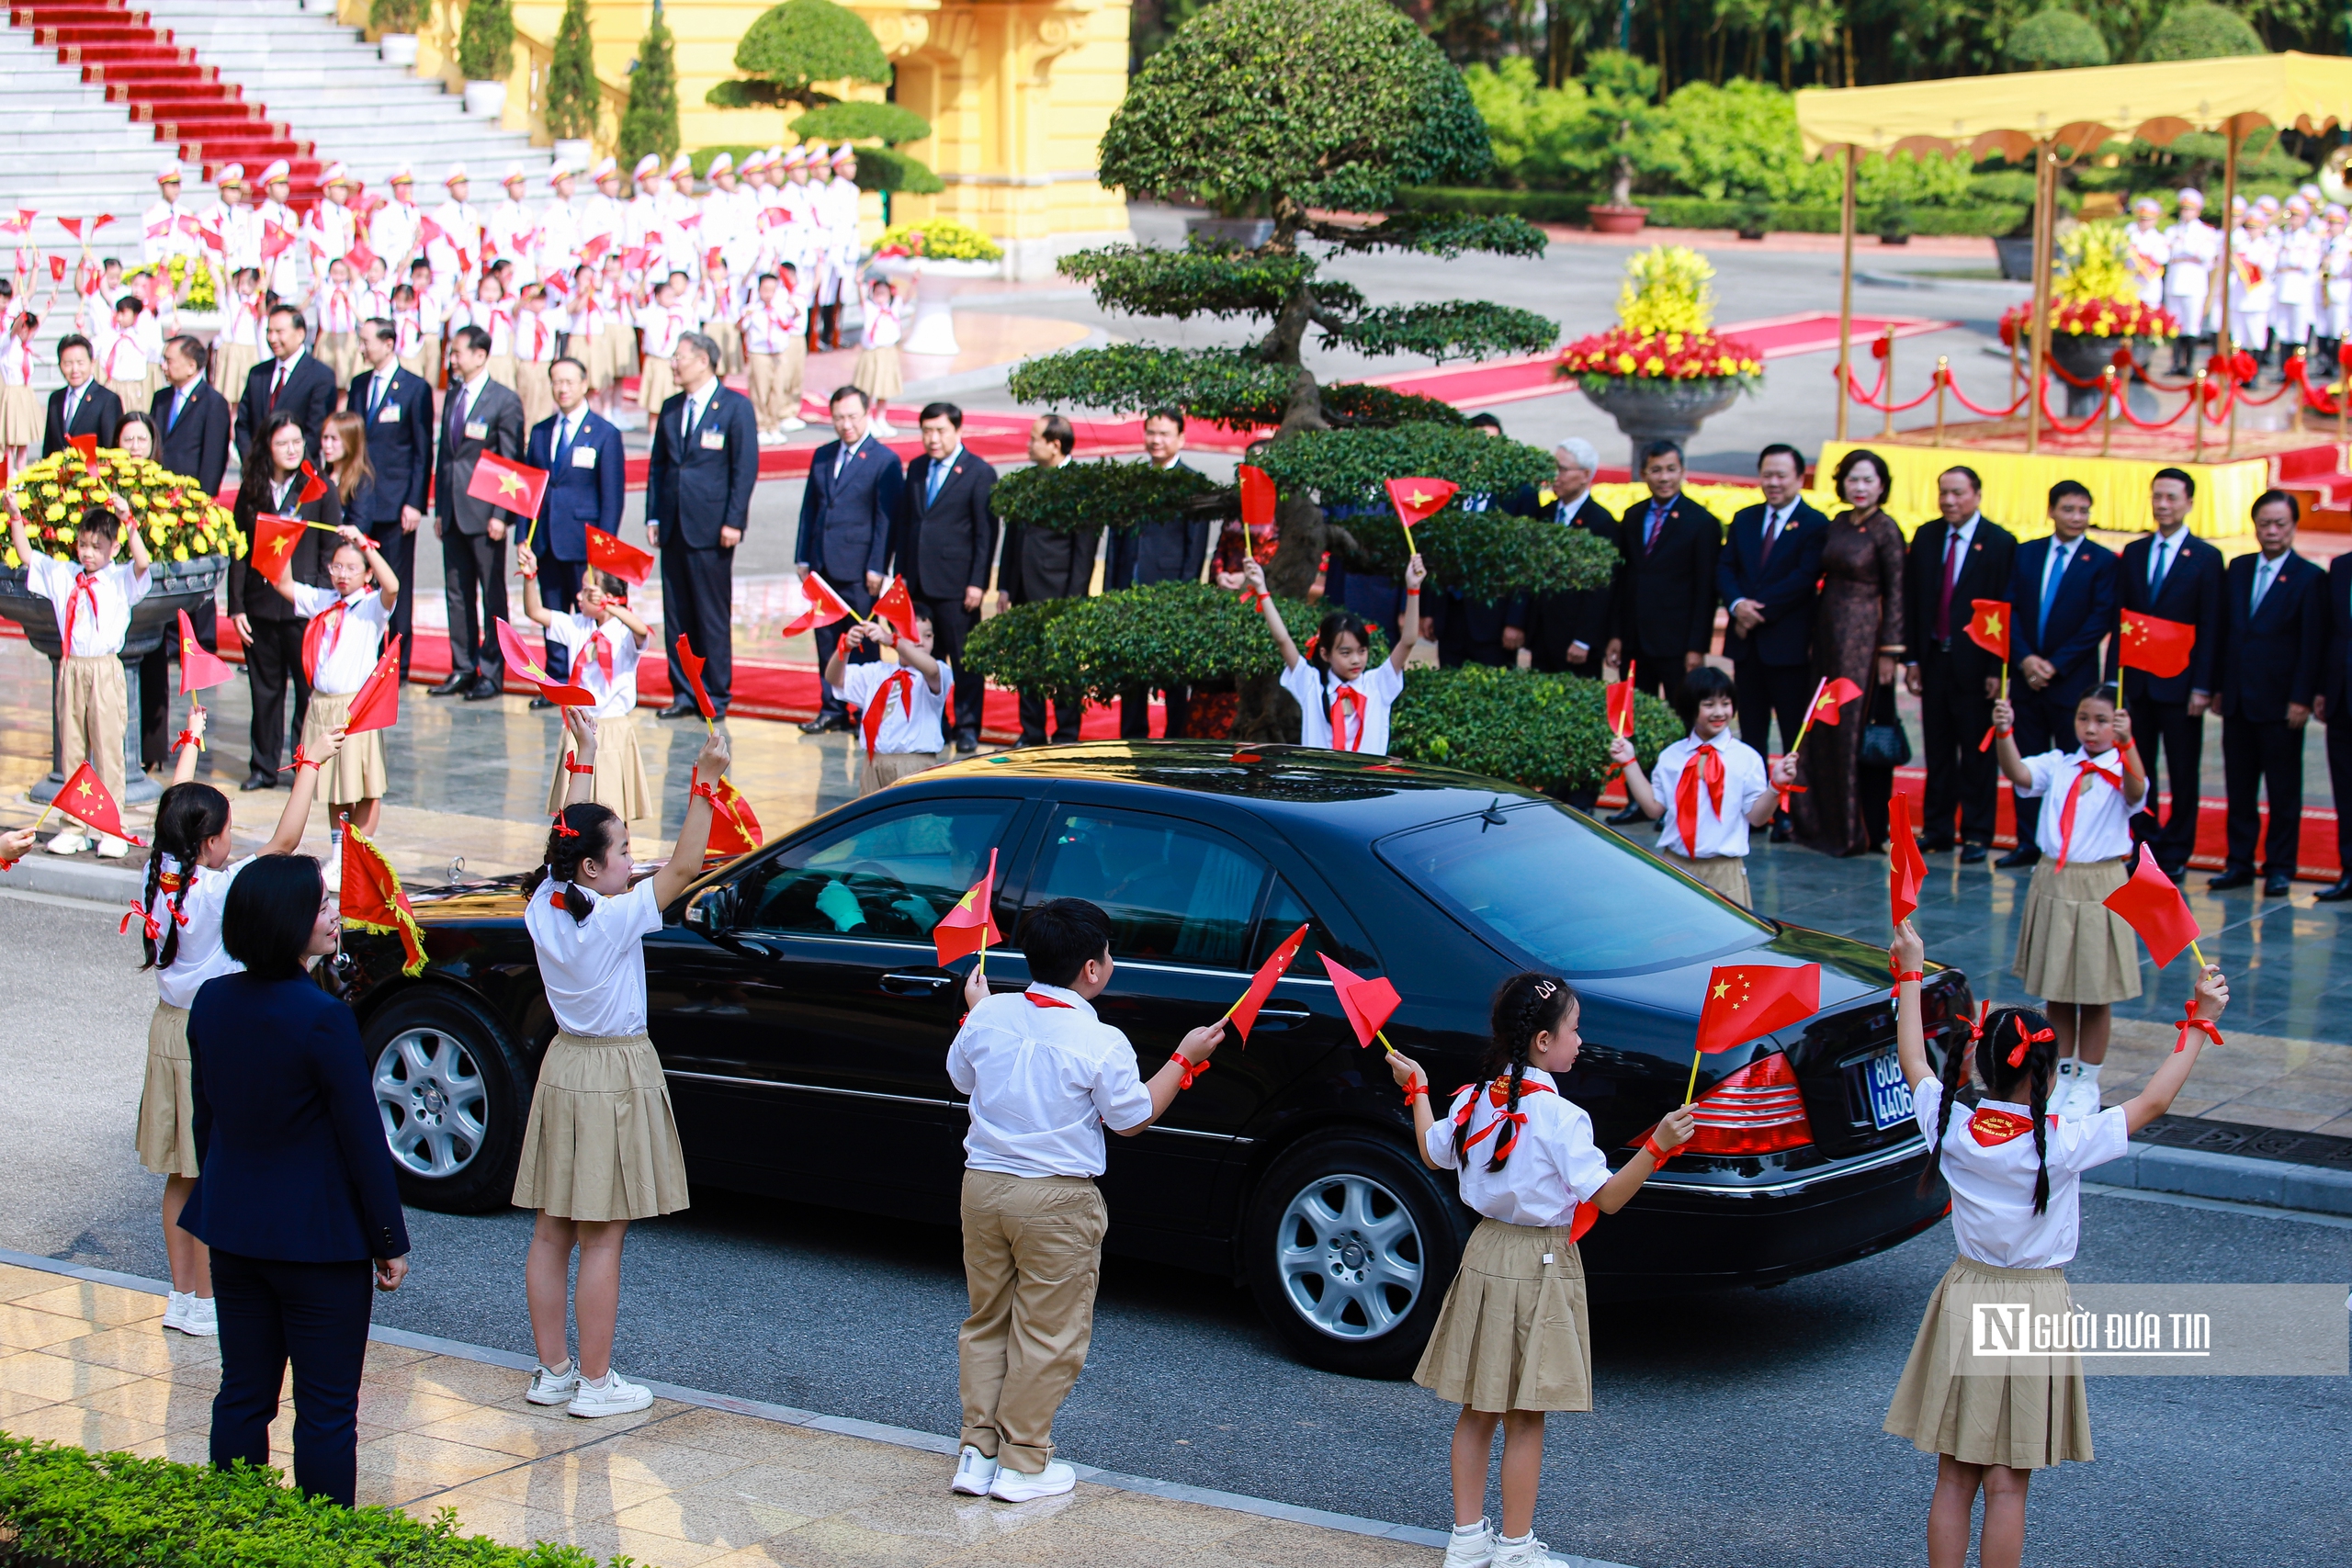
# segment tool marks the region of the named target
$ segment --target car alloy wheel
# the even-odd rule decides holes
[[[1285,1299],[1299,1317],[1321,1334],[1341,1340],[1369,1340],[1386,1335],[1414,1309],[1425,1285],[1423,1238],[1408,1207],[1384,1185],[1361,1174],[1339,1173],[1317,1179],[1295,1193],[1283,1213],[1276,1231],[1276,1265]]]
[[[472,1053],[454,1035],[437,1029],[420,1027],[402,1031],[380,1048],[373,1070],[373,1086],[392,1156],[403,1169],[418,1177],[440,1179],[458,1175],[469,1166],[485,1143],[489,1094]]]

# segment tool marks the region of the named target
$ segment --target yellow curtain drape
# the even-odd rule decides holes
[[[1885,506],[1907,534],[1938,514],[1937,484],[1940,473],[1957,464],[1973,468],[1983,480],[1982,513],[2024,540],[2048,535],[2048,490],[2063,479],[2077,479],[2093,493],[2093,529],[2120,532],[2151,531],[2154,525],[2146,506],[2150,485],[2157,470],[2172,466],[2190,474],[2197,486],[2188,527],[2200,537],[2215,538],[2249,534],[2252,503],[2269,485],[2267,462],[2259,458],[2216,464],[1901,446],[1893,443],[1829,442],[1819,458],[1821,473],[1830,474],[1845,452],[1865,446],[1886,460],[1894,484]]]

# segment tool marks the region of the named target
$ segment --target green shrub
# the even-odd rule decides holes
[[[468,0],[456,49],[460,71],[466,80],[474,82],[506,81],[513,69],[514,28],[509,0]]]
[[[759,17],[740,39],[732,62],[748,78],[719,83],[707,93],[706,101],[714,107],[737,107],[789,104],[825,105],[839,101],[814,85],[851,80],[886,85],[892,78],[891,67],[868,25],[855,13],[829,0],[787,0]]]
[[[1555,468],[1551,456],[1540,447],[1493,436],[1463,425],[1415,423],[1387,428],[1293,432],[1268,444],[1253,460],[1284,490],[1312,491],[1325,508],[1386,502],[1383,485],[1390,478],[1422,477],[1451,480],[1469,493],[1500,497],[1551,479]]]
[[[963,664],[1001,684],[1107,701],[1131,686],[1241,682],[1281,672],[1282,658],[1257,609],[1241,605],[1239,596],[1202,583],[1167,582],[1084,598],[1015,606],[982,623],[967,640]],[[1325,606],[1283,599],[1277,604],[1295,642],[1303,644],[1319,624]],[[1387,639],[1375,628],[1374,657],[1386,657]]]
[[[1391,719],[1390,750],[1396,756],[1457,768],[1539,789],[1597,787],[1611,770],[1603,683],[1585,677],[1468,665],[1453,669],[1410,668]],[[1636,696],[1634,744],[1645,767],[1654,765],[1657,752],[1687,733],[1678,716],[1660,699]]]
[[[668,159],[677,152],[681,141],[677,98],[677,84],[673,37],[658,8],[654,13],[631,67],[628,97],[617,135],[617,159],[625,168],[651,152]]]
[[[584,0],[567,0],[555,41],[545,90],[544,118],[550,136],[559,140],[584,140],[594,138],[601,113],[602,90],[594,72],[593,42]]]
[[[2142,50],[2142,59],[2152,62],[2182,61],[2267,53],[2261,38],[2243,17],[2220,5],[2192,2],[2171,7]]]
[[[1552,523],[1494,513],[1470,513],[1450,508],[1416,525],[1414,535],[1435,588],[1460,591],[1476,603],[1496,603],[1521,592],[1544,593],[1600,588],[1608,585],[1620,559],[1616,547],[1588,531],[1563,528]],[[1348,529],[1359,548],[1341,551],[1351,570],[1379,572],[1401,582],[1408,558],[1402,527],[1385,507],[1352,523]]]
[[[454,1509],[444,1508],[429,1525],[390,1507],[348,1508],[288,1489],[273,1470],[218,1472],[209,1468],[29,1441],[0,1433],[0,1562],[49,1568],[356,1568],[362,1564],[397,1564],[401,1568],[596,1568],[594,1556],[575,1547],[543,1542],[526,1549],[509,1548],[482,1536],[461,1536]]]
[[[2109,51],[2098,28],[2085,16],[2053,5],[2025,19],[2012,31],[2002,51],[2012,63],[2030,69],[2057,69],[2101,66],[2109,62]]]
[[[791,134],[803,141],[821,140],[831,142],[876,140],[891,145],[922,140],[933,134],[929,120],[894,103],[853,101],[820,106],[797,117],[787,125]]]
[[[428,0],[371,0],[368,26],[379,33],[416,34],[422,29],[429,11]]]
[[[1399,207],[1406,210],[1518,216],[1535,223],[1582,224],[1589,206],[1604,199],[1603,194],[1555,191],[1519,191],[1459,187],[1422,187],[1400,194]],[[1916,233],[1988,236],[2009,232],[2030,211],[2030,175],[2029,199],[2011,202],[1970,196],[1962,205],[1942,206],[1906,204]],[[1640,194],[1636,198],[1657,226],[1736,230],[1753,211],[1751,199]],[[1765,227],[1779,231],[1836,233],[1840,211],[1834,200],[1821,205],[1767,204]],[[2073,202],[2072,192],[2062,193],[2062,204]]]
[[[1237,515],[1233,491],[1197,470],[1180,465],[1162,469],[1145,462],[1103,458],[1063,464],[1052,468],[1037,466],[1017,468],[1001,477],[991,492],[990,505],[998,517],[1021,525],[1064,533],[1108,525],[1127,532],[1144,524],[1206,514],[1220,517]]]

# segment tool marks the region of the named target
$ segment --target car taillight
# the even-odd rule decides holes
[[[1774,1052],[1756,1059],[1698,1099],[1690,1107],[1698,1128],[1685,1149],[1696,1155],[1737,1156],[1781,1152],[1807,1145],[1814,1142],[1795,1073],[1784,1053]]]

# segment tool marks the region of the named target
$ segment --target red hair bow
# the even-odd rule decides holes
[[[2015,1018],[2018,1039],[2006,1057],[2007,1066],[2013,1069],[2021,1066],[2031,1044],[2055,1041],[2054,1030],[2048,1027],[2028,1033],[2021,1016]]]
[[[566,821],[563,815],[560,812],[553,816],[552,827],[553,832],[559,837],[579,837],[579,830],[571,827]]]
[[[142,922],[145,936],[149,942],[159,940],[162,934],[162,927],[143,905],[133,903],[119,923],[118,935],[125,934],[134,919]]]

